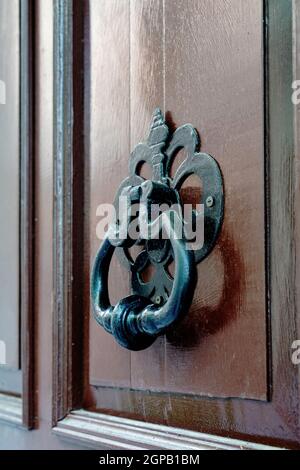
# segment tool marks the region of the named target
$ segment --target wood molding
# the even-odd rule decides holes
[[[83,228],[81,206],[83,203],[83,158],[84,154],[82,146],[83,117],[83,67],[81,49],[83,51],[81,26],[82,16],[78,10],[83,9],[83,3],[70,0],[55,0],[54,5],[54,162],[54,291],[55,298],[53,324],[53,424],[66,415],[81,399],[82,387],[81,347],[82,339],[82,324],[81,277],[73,273],[80,270],[82,265]],[[76,349],[72,344],[76,335]]]
[[[32,0],[20,1],[20,71],[21,81],[20,98],[21,102],[20,121],[20,149],[21,153],[20,202],[20,305],[21,327],[21,354],[23,413],[23,425],[29,429],[33,427],[34,423],[34,321],[33,315],[34,309],[34,270],[33,266],[34,246],[34,164],[33,105],[34,71],[33,61],[34,53],[33,49],[34,45],[33,33],[34,29],[34,9]]]
[[[60,421],[53,430],[57,435],[93,449],[128,450],[274,450],[274,447],[255,444],[244,441],[215,436],[176,428],[153,424],[96,413],[80,410],[71,412],[61,423]]]
[[[54,287],[55,297],[53,331],[53,367],[53,423],[63,417],[67,411],[71,409],[72,399],[71,400],[72,387],[70,374],[72,366],[70,353],[71,327],[71,313],[72,305],[71,301],[72,251],[71,225],[72,217],[72,157],[73,107],[72,103],[73,93],[72,70],[72,2],[56,0],[54,4],[54,146],[54,264],[53,268],[54,276]]]

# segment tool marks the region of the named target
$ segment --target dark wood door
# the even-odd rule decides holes
[[[169,123],[176,128],[190,121],[197,129],[202,141],[201,150],[214,156],[219,163],[224,177],[226,205],[224,223],[220,239],[212,254],[198,266],[198,281],[192,307],[184,322],[144,352],[130,353],[117,346],[111,336],[95,326],[92,316],[90,326],[90,382],[92,387],[111,386],[133,389],[223,397],[241,397],[265,400],[267,396],[266,308],[264,200],[264,71],[263,48],[263,5],[261,1],[176,1],[137,1],[132,3],[109,0],[90,2],[91,96],[89,106],[90,124],[90,184],[88,205],[90,254],[91,262],[100,244],[95,231],[100,219],[97,215],[98,204],[112,202],[118,187],[128,172],[129,155],[135,145],[147,137],[153,111],[158,106],[166,113]],[[111,291],[114,302],[130,293],[128,274],[116,262],[111,273]],[[196,192],[201,183],[187,178],[184,187]],[[185,156],[178,155],[174,161],[173,176],[179,163]]]
[[[59,1],[44,0],[31,3],[35,28],[30,29],[32,37],[34,100],[30,102],[34,117],[32,133],[34,164],[34,207],[31,221],[34,234],[34,326],[30,344],[35,346],[34,358],[29,350],[34,377],[30,393],[12,403],[7,421],[11,421],[14,411],[25,406],[29,398],[36,404],[32,412],[32,431],[8,428],[0,421],[0,430],[6,430],[2,446],[16,447],[11,438],[18,439],[19,447],[151,449],[260,448],[264,446],[299,447],[299,366],[292,362],[293,346],[300,337],[298,315],[299,300],[297,259],[299,246],[297,175],[297,114],[291,98],[298,63],[296,33],[299,21],[298,10],[289,0],[114,0]],[[181,322],[143,351],[131,352],[123,348],[94,321],[90,296],[90,277],[95,255],[101,243],[97,235],[100,204],[112,203],[119,186],[127,176],[129,156],[135,145],[147,138],[153,110],[161,107],[171,131],[188,122],[197,129],[201,140],[201,150],[213,156],[220,166],[224,182],[225,209],[223,226],[214,251],[197,267],[198,279],[192,303]],[[114,256],[109,274],[109,291],[113,303],[131,293],[131,275]],[[181,188],[181,196],[189,203],[201,192],[201,180],[189,176]],[[181,150],[173,162],[172,176],[187,155]],[[141,176],[150,177],[149,168],[142,166]],[[147,281],[154,273],[149,268],[143,275]]]

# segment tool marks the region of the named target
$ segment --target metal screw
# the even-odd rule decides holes
[[[211,196],[209,196],[206,200],[206,206],[209,208],[213,207],[215,202],[214,198]]]
[[[157,296],[155,299],[155,304],[160,305],[161,304],[163,299],[162,298],[161,296]]]

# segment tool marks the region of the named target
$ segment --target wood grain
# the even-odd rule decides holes
[[[130,83],[129,79],[130,71],[129,43],[130,39],[130,15],[129,2],[114,0],[90,1],[90,46],[91,68],[90,85],[91,91],[90,118],[90,197],[88,210],[90,217],[90,266],[101,242],[96,235],[96,228],[100,218],[97,214],[97,207],[101,204],[108,204],[113,202],[116,189],[127,174],[128,161],[126,157],[130,152],[130,108],[129,101]],[[90,372],[92,377],[96,376],[100,367],[100,373],[104,383],[126,386],[130,386],[130,353],[118,346],[113,338],[96,325],[95,321],[91,315],[90,320]],[[129,294],[129,275],[115,259],[111,267],[109,281],[111,300],[113,302]]]
[[[238,396],[265,400],[267,391],[266,366],[266,311],[264,199],[264,110],[262,0],[200,1],[195,0],[179,1],[167,0],[165,10],[166,31],[165,36],[166,109],[177,126],[190,121],[199,131],[202,142],[202,150],[214,156],[221,166],[225,185],[225,218],[220,239],[211,256],[198,267],[198,283],[192,307],[185,323],[169,336],[166,351],[166,389],[212,396]]]
[[[294,208],[295,214],[294,216],[295,220],[295,240],[294,247],[296,260],[299,259],[300,249],[300,220],[297,214],[300,214],[300,106],[298,105],[294,111],[295,145],[295,172],[294,176],[295,194]],[[293,11],[294,15],[294,50],[295,72],[297,79],[300,75],[300,1],[296,0]],[[295,272],[296,280],[295,278],[296,290],[296,308],[297,312],[300,312],[300,262],[295,262]],[[300,339],[300,319],[297,322],[297,339]],[[300,366],[298,369],[298,385],[300,382]],[[299,397],[298,404],[300,401],[300,388],[299,391]]]
[[[101,100],[101,111],[110,108],[104,123],[100,113],[91,115],[92,130],[91,146],[97,150],[91,153],[92,176],[91,199],[97,196],[93,181],[100,181],[106,202],[112,201],[120,180],[120,170],[125,177],[128,158],[124,146],[120,152],[118,141],[128,127],[120,129],[123,112],[130,113],[130,148],[147,136],[152,111],[156,106],[165,107],[170,124],[178,126],[188,121],[197,127],[202,138],[202,149],[216,157],[224,173],[226,205],[225,221],[220,241],[211,256],[198,267],[199,280],[193,304],[186,321],[166,337],[160,338],[148,351],[131,354],[131,368],[126,373],[130,388],[226,397],[238,396],[266,400],[267,394],[266,311],[264,197],[264,107],[262,5],[261,0],[201,1],[130,1],[130,18],[124,18],[123,39],[121,43],[116,42],[112,17],[115,13],[113,1],[109,3],[109,11],[92,3],[91,30],[92,83],[97,81],[97,100]],[[118,370],[120,361],[116,346],[108,335],[91,326],[90,351],[91,384],[124,386],[127,381],[110,381],[112,370]],[[130,62],[130,86],[128,89],[128,64],[112,62],[117,53]],[[113,131],[115,113],[119,114],[117,141],[108,140]],[[101,144],[109,158],[101,166],[98,136],[102,137]],[[106,372],[105,360],[107,348],[107,340],[112,352],[109,372]],[[119,271],[111,277],[117,285],[123,285],[124,274]],[[98,50],[105,51],[108,39],[114,52],[108,56]],[[122,77],[126,87],[116,86],[116,77]],[[93,237],[95,216],[91,213],[91,232]],[[119,170],[116,176],[114,171],[117,157]],[[127,26],[130,30],[130,44],[127,43]],[[97,45],[97,55],[94,51],[93,40]],[[106,60],[106,73],[101,73]],[[105,37],[101,36],[101,25],[105,32]],[[105,184],[109,178],[109,190]],[[114,79],[109,75],[113,69]],[[127,351],[119,353],[126,357]]]

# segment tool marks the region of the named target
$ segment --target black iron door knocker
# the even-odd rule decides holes
[[[158,108],[154,113],[149,136],[147,142],[138,144],[130,156],[129,169],[129,177],[122,182],[115,200],[116,213],[120,212],[119,202],[121,197],[126,200],[128,209],[111,224],[95,259],[91,279],[91,295],[94,315],[97,322],[125,348],[136,351],[145,349],[151,345],[159,335],[163,334],[187,312],[192,301],[196,283],[196,264],[206,258],[215,246],[222,223],[224,207],[223,183],[220,169],[214,158],[207,154],[199,152],[199,137],[197,131],[189,124],[184,125],[171,134],[161,112]],[[131,272],[132,295],[121,300],[114,307],[110,304],[108,288],[108,276],[111,259],[115,251],[121,261]],[[191,174],[196,174],[202,182],[202,194],[198,204],[204,210],[193,210],[191,219],[187,222],[179,190],[185,181]],[[132,218],[131,207],[139,204],[139,237],[131,238],[129,229]],[[172,162],[180,149],[185,149],[187,156],[172,179],[170,175]],[[152,180],[146,180],[138,174],[142,163],[148,163],[152,169]],[[204,237],[200,246],[189,235],[197,225],[203,228]],[[155,266],[155,275],[148,283],[143,280],[141,273],[150,264]],[[129,248],[134,245],[140,245],[143,249],[135,261],[131,258]],[[175,264],[175,275],[171,277],[167,268],[172,260]],[[157,209],[161,205],[165,207],[163,211]]]

